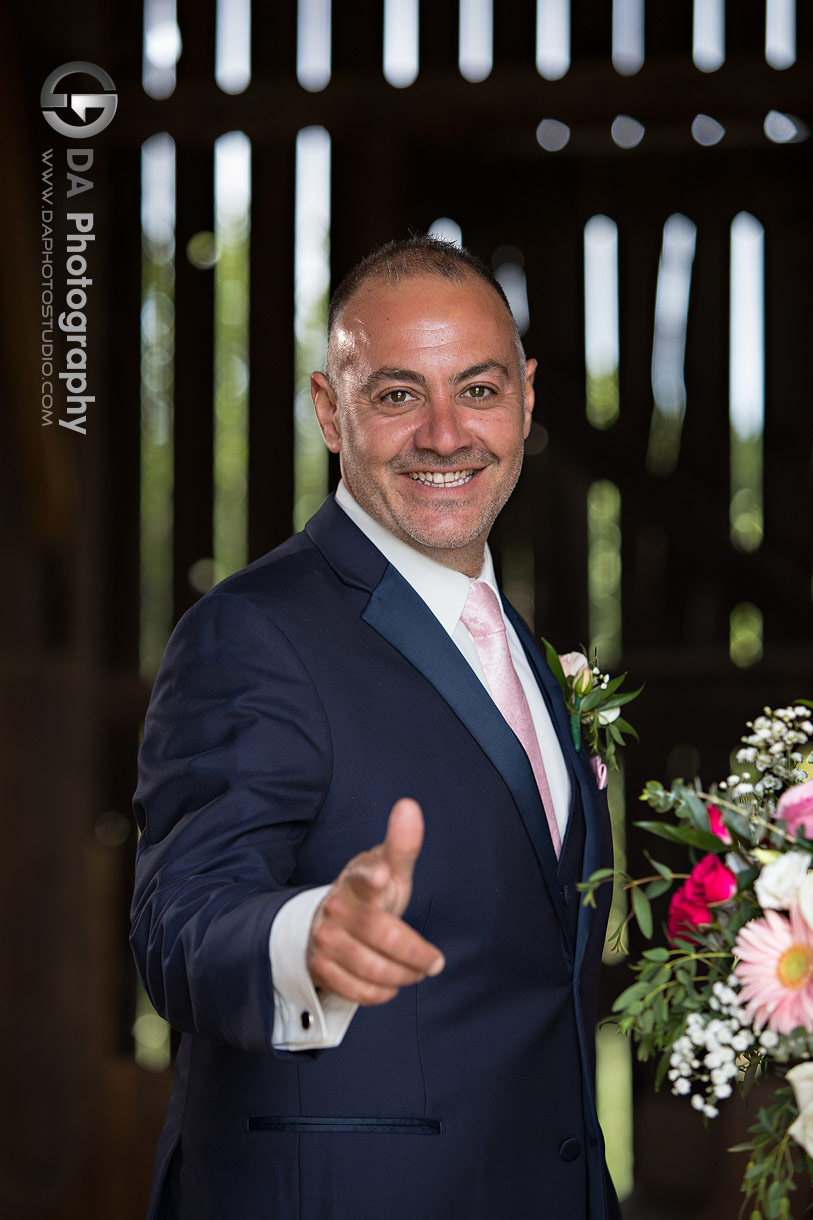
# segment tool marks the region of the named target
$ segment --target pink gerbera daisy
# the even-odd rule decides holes
[[[813,1030],[813,932],[794,906],[791,910],[789,919],[773,910],[765,910],[764,917],[751,921],[740,930],[734,949],[737,958],[734,973],[742,984],[740,999],[746,1003],[746,1010],[757,1031],[765,1026],[779,1034],[789,1034],[798,1026]]]

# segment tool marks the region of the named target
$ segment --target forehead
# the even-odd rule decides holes
[[[505,305],[487,284],[474,275],[467,275],[457,282],[433,275],[417,275],[392,285],[379,276],[366,281],[347,302],[337,320],[330,342],[340,367],[389,364],[413,367],[422,361],[474,364],[485,358],[506,358],[514,349],[513,327]]]

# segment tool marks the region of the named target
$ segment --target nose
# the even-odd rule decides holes
[[[431,450],[439,454],[450,455],[460,449],[472,446],[472,440],[464,419],[463,410],[446,397],[440,398],[433,397],[425,405],[420,423],[413,437],[416,448]]]

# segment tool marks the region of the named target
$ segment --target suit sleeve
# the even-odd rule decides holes
[[[326,714],[310,676],[290,641],[260,608],[240,595],[223,592],[207,596],[184,617],[170,640],[155,684],[140,754],[135,812],[142,833],[137,853],[131,941],[145,988],[157,1010],[178,1030],[195,1032],[249,1050],[270,1053],[274,1013],[272,973],[269,962],[269,932],[280,906],[304,887],[291,885],[297,849],[323,804],[332,774],[331,738]]]

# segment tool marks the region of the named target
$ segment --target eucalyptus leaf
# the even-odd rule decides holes
[[[722,842],[710,832],[706,832],[686,827],[676,827],[667,823],[646,821],[633,823],[634,825],[668,841],[694,847],[707,853],[719,854],[724,848]]]
[[[647,852],[645,852],[646,859],[659,874],[665,879],[671,882],[675,878],[672,870],[666,865],[656,860]]]
[[[614,678],[605,686],[594,686],[583,698],[581,706],[585,712],[593,710],[597,707],[609,706],[608,700],[620,686],[626,677],[626,673]]]
[[[710,832],[710,821],[705,802],[693,792],[687,790],[683,798],[683,805],[688,813],[689,819],[695,828],[702,831]],[[718,840],[718,844],[722,841]]]
[[[662,878],[660,878],[647,884],[644,891],[647,897],[651,900],[658,898],[670,889],[673,881]]]
[[[647,939],[651,939],[653,931],[653,919],[650,901],[638,886],[632,889],[632,904],[636,920],[643,936]]]
[[[649,985],[638,982],[632,984],[618,995],[612,1005],[612,1012],[619,1012],[625,1009],[631,1004],[636,1002],[640,1002],[649,990]]]
[[[547,664],[566,696],[567,697],[569,693],[569,686],[556,650],[544,637],[540,637],[544,646]]]

